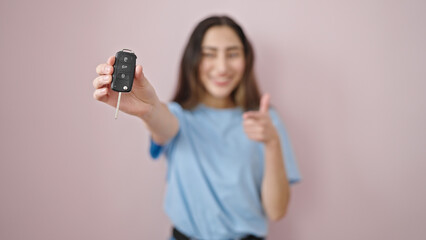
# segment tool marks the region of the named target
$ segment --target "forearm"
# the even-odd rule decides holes
[[[153,141],[159,144],[163,144],[175,136],[178,131],[179,127],[179,123],[177,118],[171,113],[166,104],[156,100],[156,103],[152,105],[152,108],[150,112],[142,117],[141,118],[152,135]]]
[[[278,137],[276,140],[272,140],[271,142],[265,143],[265,163],[264,176],[262,184],[262,188],[261,192],[263,205],[266,213],[270,220],[280,220],[285,215],[287,208],[290,196],[290,191],[284,164],[282,151],[279,139]]]

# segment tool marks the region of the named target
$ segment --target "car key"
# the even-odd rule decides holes
[[[127,49],[123,49],[122,51],[117,52],[115,56],[114,71],[112,77],[111,89],[115,91],[119,92],[116,108],[115,119],[117,119],[118,115],[122,92],[130,92],[132,88],[135,71],[136,63],[136,55],[131,50]]]

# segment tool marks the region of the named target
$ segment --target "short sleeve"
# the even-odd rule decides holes
[[[270,115],[273,123],[277,130],[279,134],[282,149],[284,157],[284,162],[288,179],[290,184],[298,183],[301,179],[301,175],[298,168],[297,164],[291,144],[290,140],[284,125],[278,114],[276,110],[270,107]]]
[[[151,156],[153,159],[157,159],[163,152],[166,152],[173,147],[174,141],[176,137],[179,133],[179,131],[178,130],[178,134],[166,143],[162,145],[158,144],[157,143],[153,141],[152,136],[150,136],[150,147],[149,151]],[[181,122],[182,115],[183,110],[181,106],[177,103],[175,102],[171,102],[167,104],[168,108],[171,112],[173,114],[178,118],[179,122]]]

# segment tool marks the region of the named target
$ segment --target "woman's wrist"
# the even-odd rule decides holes
[[[156,113],[162,106],[161,100],[157,99],[151,104],[147,103],[143,103],[146,104],[145,111],[141,111],[137,116],[142,120],[145,122],[149,122],[154,118],[155,118]]]
[[[265,147],[268,148],[273,148],[280,147],[280,141],[278,133],[275,131],[277,130],[275,130],[271,137],[266,141],[264,143]]]

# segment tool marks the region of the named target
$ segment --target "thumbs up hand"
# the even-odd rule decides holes
[[[270,98],[269,94],[264,94],[261,99],[260,103],[260,107],[259,111],[248,111],[243,114],[243,124],[244,130],[247,136],[251,139],[255,141],[262,142],[266,144],[274,142],[279,141],[279,137],[276,129],[273,124],[268,111]]]

